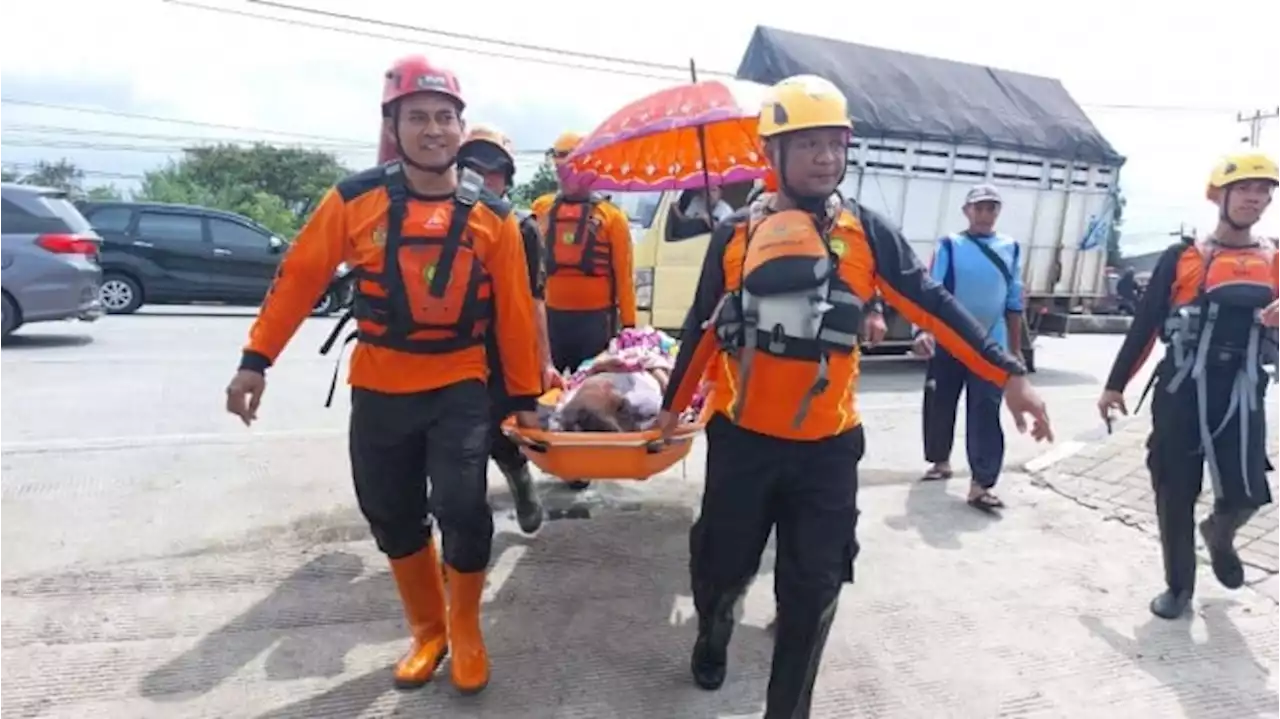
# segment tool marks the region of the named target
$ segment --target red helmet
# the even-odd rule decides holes
[[[390,104],[408,95],[423,92],[432,92],[444,95],[451,99],[460,111],[465,107],[457,77],[449,70],[431,64],[423,55],[405,56],[397,61],[386,71],[382,103],[384,116]]]

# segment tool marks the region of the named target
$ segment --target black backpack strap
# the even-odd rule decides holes
[[[442,298],[448,285],[453,265],[466,231],[470,214],[481,194],[483,187],[483,178],[471,169],[462,169],[459,174],[458,186],[454,198],[454,207],[440,258],[430,284],[430,293],[433,297]]]
[[[971,241],[979,250],[998,270],[1006,281],[1007,285],[1011,285],[1013,282],[1012,272],[1005,262],[989,247],[984,243],[974,238],[970,237]],[[954,252],[952,258],[954,262]],[[1015,242],[1015,248],[1017,247]]]
[[[561,195],[557,193],[549,211],[547,233],[543,240],[545,248],[545,268],[548,275],[554,274],[557,269],[555,253],[556,233],[556,226],[559,212],[563,199]]]
[[[386,325],[389,334],[405,334],[410,321],[407,311],[406,289],[400,273],[399,253],[408,200],[408,191],[401,164],[394,161],[385,166],[384,182],[389,199],[384,247],[384,263],[381,285],[387,289],[389,314]]]

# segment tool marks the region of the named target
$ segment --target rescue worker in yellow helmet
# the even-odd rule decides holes
[[[636,305],[630,223],[625,213],[599,195],[566,185],[565,160],[584,138],[575,133],[564,133],[557,139],[548,153],[560,176],[561,190],[538,197],[531,206],[544,238],[544,261],[546,268],[546,303],[552,360],[558,369],[576,371],[582,362],[599,354],[620,329],[634,326],[636,322]]]
[[[1201,242],[1189,237],[1170,246],[1158,260],[1124,342],[1115,359],[1097,409],[1108,424],[1114,412],[1128,413],[1123,393],[1159,338],[1167,349],[1146,389],[1152,393],[1152,428],[1147,444],[1147,465],[1152,477],[1166,586],[1150,603],[1150,612],[1164,619],[1178,618],[1189,608],[1196,584],[1195,511],[1206,464],[1215,490],[1213,510],[1198,527],[1209,551],[1213,572],[1223,586],[1233,589],[1243,586],[1244,572],[1234,546],[1235,532],[1272,499],[1266,475],[1272,469],[1266,455],[1267,432],[1264,399],[1269,376],[1263,366],[1277,362],[1277,249],[1250,231],[1273,200],[1280,176],[1275,160],[1253,152],[1228,156],[1211,171],[1206,197],[1219,207],[1219,221],[1213,233]]]
[[[844,96],[829,80],[799,75],[774,84],[761,110],[759,131],[778,180],[778,192],[764,194],[718,226],[713,233],[666,396],[660,426],[669,434],[702,376],[711,380],[705,484],[700,516],[690,534],[692,588],[698,620],[690,667],[696,684],[711,690],[724,682],[735,605],[753,579],[771,530],[776,530],[776,633],[765,715],[768,719],[808,718],[815,677],[843,583],[852,581],[856,542],[858,463],[864,453],[864,435],[856,404],[859,356],[857,336],[866,306],[879,291],[887,303],[930,332],[974,372],[1005,388],[1006,401],[1021,430],[1032,415],[1036,439],[1052,438],[1045,407],[1024,376],[1022,362],[1007,353],[928,274],[901,234],[880,216],[852,202],[845,206],[837,190],[845,171],[852,126]],[[711,367],[698,367],[694,357],[710,357]]]
[[[501,432],[501,423],[512,411],[503,382],[490,382],[491,411],[490,455],[504,477],[514,500],[517,520],[521,530],[527,534],[535,533],[542,525],[544,512],[528,467],[528,461],[515,445]],[[460,168],[470,169],[483,176],[485,187],[496,196],[506,200],[514,184],[515,164],[514,146],[508,137],[495,127],[478,124],[472,126],[458,152],[457,162]],[[535,304],[535,319],[537,323],[538,353],[542,363],[544,389],[561,382],[552,362],[549,349],[544,301],[545,276],[542,261],[541,237],[532,214],[517,209],[515,213],[519,222],[527,264],[529,282]],[[490,377],[502,377],[500,353],[490,347]]]

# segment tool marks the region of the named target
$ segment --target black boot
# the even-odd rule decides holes
[[[690,667],[695,683],[700,687],[707,690],[718,690],[726,679],[727,651],[735,621],[734,610],[738,594],[734,593],[722,598],[715,610],[707,615],[698,614],[698,633],[692,653]]]
[[[544,521],[544,510],[533,484],[532,477],[526,464],[521,464],[514,468],[500,464],[499,468],[506,480],[514,500],[518,524],[524,534],[532,534],[538,531]]]
[[[1213,572],[1221,584],[1228,589],[1237,589],[1244,585],[1244,572],[1242,564],[1234,545],[1236,531],[1252,517],[1256,509],[1215,511],[1199,524],[1199,528],[1210,555]]]
[[[1193,507],[1180,505],[1176,514],[1167,507],[1160,517],[1160,537],[1166,590],[1151,600],[1149,607],[1153,615],[1164,619],[1176,619],[1184,614],[1190,606],[1194,594],[1197,562],[1195,552]]]

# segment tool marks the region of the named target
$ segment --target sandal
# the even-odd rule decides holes
[[[950,479],[953,475],[952,469],[942,469],[935,466],[928,469],[921,478],[922,481],[937,481]]]
[[[995,510],[1005,508],[1004,503],[995,495],[989,492],[985,491],[980,494],[968,498],[967,505],[988,513],[995,513]]]

